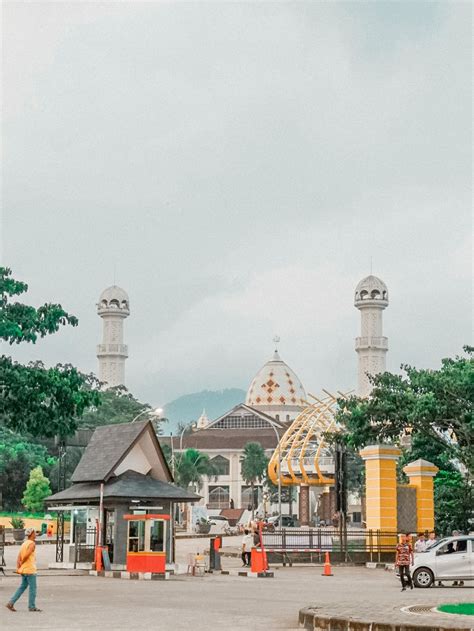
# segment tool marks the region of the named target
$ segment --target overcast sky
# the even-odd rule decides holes
[[[275,332],[281,336],[280,352],[310,392],[356,386],[354,338],[358,333],[359,315],[352,302],[356,283],[372,270],[388,284],[391,302],[384,314],[385,333],[389,338],[388,369],[396,371],[402,362],[436,368],[441,357],[456,354],[471,337],[471,3],[410,2],[156,3],[7,2],[3,4],[3,188],[2,261],[31,286],[25,302],[57,301],[80,318],[79,328],[65,330],[33,347],[12,349],[17,360],[40,358],[47,363],[72,362],[85,371],[96,371],[95,347],[102,335],[95,305],[101,290],[115,281],[130,294],[131,315],[125,323],[125,341],[130,346],[125,378],[130,391],[143,400],[160,405],[179,395],[199,390],[248,386],[256,370],[271,356]]]

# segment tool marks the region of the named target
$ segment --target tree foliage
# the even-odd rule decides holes
[[[16,362],[3,354],[0,358],[0,423],[16,431],[29,433],[35,436],[51,437],[57,435],[64,436],[74,433],[77,426],[77,419],[90,405],[99,405],[100,399],[97,390],[92,387],[90,380],[68,364],[47,368],[40,362],[31,362],[26,366]],[[11,298],[26,292],[28,288],[26,284],[11,278],[11,269],[0,267],[0,338],[10,344],[33,343],[49,334],[57,332],[61,326],[69,324],[75,327],[78,323],[77,318],[69,314],[58,304],[46,304],[38,308],[16,302],[11,302]]]
[[[22,500],[22,502],[25,507],[33,512],[37,512],[43,510],[44,504],[44,500],[51,495],[51,490],[49,480],[44,474],[40,465],[31,470],[30,475]]]
[[[175,456],[175,483],[187,490],[192,485],[199,490],[202,486],[203,476],[211,477],[216,475],[216,470],[214,466],[207,455],[196,449],[190,448]]]
[[[251,487],[252,507],[252,518],[253,520],[255,506],[254,505],[254,488],[256,483],[263,480],[267,471],[268,461],[263,448],[259,443],[250,442],[245,445],[243,454],[240,459],[241,465],[241,475],[243,480]]]
[[[451,535],[453,530],[458,530],[461,532],[467,533],[472,530],[472,526],[474,514],[474,499],[472,485],[457,471],[439,471],[434,480],[435,525],[436,532],[440,535],[444,536]]]
[[[94,428],[106,424],[127,423],[132,421],[140,414],[146,410],[152,410],[152,407],[147,403],[143,403],[139,401],[123,386],[117,386],[100,392],[101,401],[100,406],[92,406],[82,415],[78,423],[80,427],[89,428]],[[161,424],[166,420],[161,418],[156,424],[157,432],[161,433]],[[147,415],[143,414],[141,418],[145,419]]]
[[[0,490],[2,497],[2,503],[5,510],[17,510],[21,508],[21,498],[30,474],[31,469],[40,465],[46,472],[55,466],[55,458],[49,455],[45,446],[33,443],[26,437],[0,426]]]
[[[350,446],[357,449],[369,444],[379,442],[398,442],[403,433],[409,432],[415,438],[418,434],[428,436],[442,447],[448,458],[461,462],[472,475],[474,468],[474,452],[473,447],[474,425],[473,415],[474,401],[474,360],[472,347],[465,347],[466,356],[443,359],[439,370],[418,369],[405,365],[401,367],[405,375],[395,375],[387,372],[371,377],[373,388],[370,398],[364,399],[352,396],[348,400],[339,400],[340,410],[336,417],[342,428],[342,439]]]
[[[38,309],[18,302],[11,302],[9,298],[25,293],[28,289],[28,285],[11,277],[12,271],[8,268],[0,267],[0,338],[11,344],[25,342],[31,342],[35,343],[38,337],[42,337],[58,331],[61,325],[69,324],[77,327],[78,321],[76,317],[67,313],[59,304],[45,304]]]

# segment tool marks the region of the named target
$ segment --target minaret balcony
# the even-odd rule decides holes
[[[355,347],[356,351],[361,350],[366,350],[371,349],[387,351],[388,349],[388,337],[357,337],[355,341]]]
[[[97,357],[105,357],[113,355],[118,356],[124,357],[128,357],[128,346],[123,344],[109,343],[111,344],[101,344],[97,345]]]

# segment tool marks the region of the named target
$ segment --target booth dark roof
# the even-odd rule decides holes
[[[104,485],[104,499],[114,498],[133,499],[163,499],[174,501],[199,501],[200,496],[172,484],[154,479],[150,476],[129,470],[117,477],[112,477]],[[99,500],[100,494],[100,484],[87,482],[89,483],[77,483],[65,490],[48,497],[46,501],[50,504],[61,502],[67,502],[93,500]]]
[[[141,422],[101,426],[95,429],[94,433],[71,479],[73,483],[82,482],[100,482],[105,481],[111,476],[114,469],[131,449],[142,433],[150,422],[146,420]]]

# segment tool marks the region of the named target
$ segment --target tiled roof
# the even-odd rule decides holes
[[[82,482],[100,482],[105,481],[112,475],[113,471],[145,429],[147,425],[151,425],[150,421],[141,421],[141,422],[101,426],[95,429],[94,433],[71,479],[73,483]]]
[[[104,485],[104,499],[118,498],[129,499],[140,499],[145,500],[149,499],[158,500],[162,499],[178,501],[199,501],[200,496],[169,483],[157,480],[148,475],[144,475],[130,470],[117,477],[112,477]],[[65,490],[48,497],[46,501],[49,505],[59,502],[98,500],[100,495],[100,483],[78,483]]]
[[[275,449],[277,445],[277,441],[275,433],[272,429],[268,428],[244,429],[214,429],[210,428],[184,434],[182,440],[178,437],[173,437],[173,446],[175,450],[180,449],[180,441],[183,449],[193,448],[200,450],[213,450],[232,449],[236,450],[243,449],[248,442],[256,442],[261,444],[264,449]],[[160,443],[170,445],[171,441],[170,437],[160,437]],[[281,437],[286,430],[286,427],[278,430]]]

